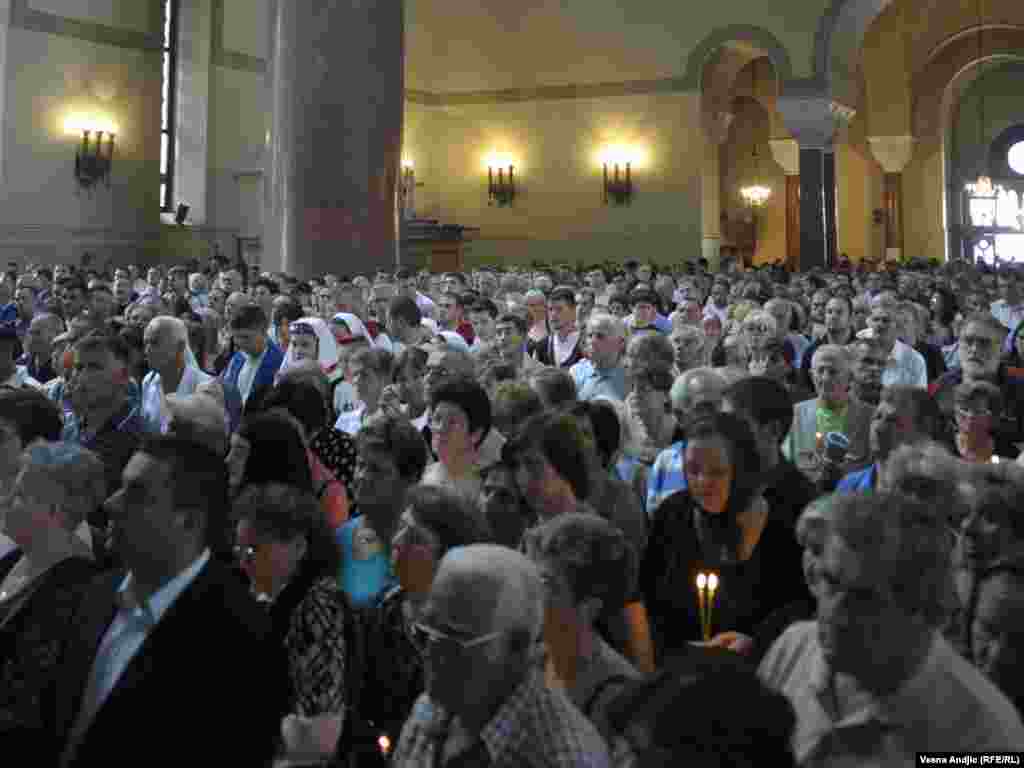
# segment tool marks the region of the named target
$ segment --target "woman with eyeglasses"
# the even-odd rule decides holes
[[[491,429],[492,414],[490,401],[484,388],[472,379],[456,377],[443,384],[432,393],[429,423],[431,435],[431,447],[438,460],[427,467],[421,480],[425,484],[445,487],[470,500],[475,500],[480,492],[481,482],[478,464],[480,448]]]
[[[397,745],[403,724],[409,716],[416,699],[424,690],[423,657],[426,642],[416,623],[439,563],[446,553],[453,548],[491,541],[491,535],[483,516],[465,499],[448,489],[420,484],[410,489],[405,497],[404,508],[391,541],[392,567],[399,583],[370,609],[366,617],[366,670],[359,710],[361,720],[392,745]]]
[[[358,670],[350,669],[349,646],[352,640],[348,633],[354,620],[346,599],[336,580],[340,552],[311,492],[280,483],[250,484],[234,502],[233,512],[236,523],[235,557],[242,571],[249,577],[253,593],[268,606],[274,636],[287,653],[290,690],[290,715],[281,723],[285,756],[327,758],[334,753],[351,695],[349,682]]]

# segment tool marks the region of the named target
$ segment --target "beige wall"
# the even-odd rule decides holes
[[[699,96],[696,92],[434,108],[413,107],[409,110],[405,153],[415,161],[426,213],[457,223],[481,228],[481,237],[472,245],[473,260],[526,263],[532,260],[586,262],[635,256],[662,262],[700,255],[700,175],[705,143],[699,121]],[[634,172],[635,197],[631,206],[618,207],[602,205],[602,170],[595,157],[605,142],[640,146],[646,159]],[[485,156],[492,151],[510,153],[517,161],[517,199],[511,208],[488,207]]]
[[[0,187],[0,261],[78,261],[85,250],[95,253],[98,261],[132,259],[154,238],[158,197],[160,52],[83,40],[13,27],[6,29],[5,61],[6,73],[2,144],[3,178]],[[78,191],[73,175],[76,149],[82,138],[64,135],[63,122],[72,111],[95,112],[115,122],[119,128],[110,190],[100,186],[91,193]],[[60,5],[76,20],[108,25],[118,20],[117,3],[50,1],[44,7],[57,10]],[[149,33],[158,33],[159,20],[135,7],[124,12],[125,24],[114,33],[128,32],[129,42],[140,42],[139,26],[149,25]]]

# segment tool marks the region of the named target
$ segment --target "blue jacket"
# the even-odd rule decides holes
[[[225,403],[231,425],[232,433],[236,430],[241,418],[244,407],[238,385],[238,378],[245,361],[245,354],[239,351],[232,356],[221,376],[225,392]],[[249,400],[254,402],[260,398],[261,392],[273,386],[274,379],[284,359],[283,351],[268,338],[266,351],[253,380]]]
[[[836,488],[836,493],[845,494],[868,493],[874,491],[877,483],[878,465],[879,464],[875,463],[866,468],[847,473],[839,483]]]

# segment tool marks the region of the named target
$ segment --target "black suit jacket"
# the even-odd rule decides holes
[[[542,342],[536,348],[536,359],[541,363],[548,366],[556,366],[556,360],[554,346],[554,334],[552,333]],[[572,352],[565,362],[561,364],[560,368],[567,369],[584,358],[582,347],[583,336],[581,332],[572,351]]]
[[[269,766],[278,741],[281,720],[288,707],[288,678],[284,650],[270,641],[270,620],[228,568],[212,558],[147,636],[72,753],[59,765],[82,766],[212,765]],[[56,765],[74,728],[96,651],[116,613],[115,594],[124,576],[120,571],[99,576],[89,588],[69,632],[61,667],[49,691]]]

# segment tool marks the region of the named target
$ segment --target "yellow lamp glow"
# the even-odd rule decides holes
[[[614,168],[615,164],[623,168],[628,164],[635,170],[644,168],[648,161],[648,152],[643,146],[617,143],[604,145],[599,148],[595,156],[595,164],[601,168]]]
[[[403,158],[401,161],[401,166],[403,170],[410,170],[414,169],[414,163],[412,159],[408,158]]]
[[[81,113],[72,113],[65,118],[63,125],[64,133],[80,139],[85,130],[95,133],[102,131],[105,135],[113,134],[117,136],[120,132],[119,126],[113,121],[106,117]]]
[[[509,153],[504,152],[492,151],[484,156],[482,164],[482,170],[492,170],[496,172],[500,169],[506,171],[511,165],[517,173],[522,171],[519,160]]]

